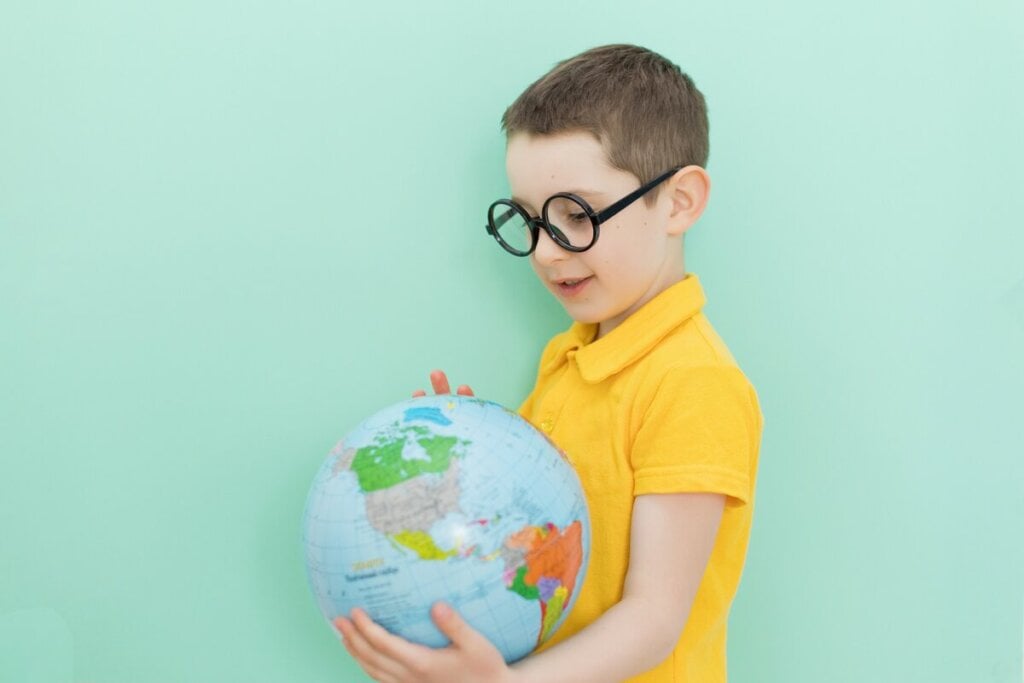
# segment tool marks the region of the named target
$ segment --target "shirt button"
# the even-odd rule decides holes
[[[553,428],[553,421],[550,419],[544,419],[540,425],[543,431],[550,433]]]

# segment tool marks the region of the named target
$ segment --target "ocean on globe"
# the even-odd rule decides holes
[[[553,635],[573,607],[583,583],[589,558],[590,524],[585,498],[575,471],[555,445],[522,417],[496,403],[472,397],[445,394],[411,399],[385,408],[365,420],[335,445],[315,476],[307,500],[301,529],[308,579],[319,608],[329,623],[358,605],[387,630],[409,640],[437,648],[450,643],[429,618],[433,602],[446,601],[499,649],[508,663],[523,658]]]

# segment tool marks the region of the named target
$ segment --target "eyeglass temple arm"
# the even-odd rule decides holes
[[[607,221],[630,204],[662,182],[666,180],[684,167],[677,167],[668,171],[644,185],[615,203],[595,215],[599,223]]]

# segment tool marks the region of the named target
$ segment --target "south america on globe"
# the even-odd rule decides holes
[[[337,443],[323,463],[313,481],[303,514],[302,533],[307,577],[318,606],[329,624],[358,606],[395,635],[435,648],[450,643],[433,623],[428,612],[435,601],[446,601],[498,648],[508,663],[521,659],[551,637],[572,609],[583,583],[589,558],[590,524],[585,497],[575,472],[563,453],[550,440],[519,415],[498,404],[473,397],[446,394],[409,399],[374,413]]]

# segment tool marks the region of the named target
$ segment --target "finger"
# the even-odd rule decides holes
[[[426,396],[426,392],[421,389],[417,389],[419,390],[415,390],[412,394],[413,397],[421,397]]]
[[[452,642],[457,647],[467,649],[492,648],[493,646],[484,636],[474,629],[456,612],[444,603],[439,602],[434,604],[431,613],[432,618],[437,626]]]
[[[373,679],[382,683],[389,683],[402,680],[405,676],[404,671],[400,669],[392,662],[374,651],[372,647],[349,620],[346,629],[338,629],[348,634],[343,636],[342,641],[346,650],[356,661]]]
[[[431,373],[430,377],[433,388],[436,394],[446,394],[450,393],[450,386],[447,378],[444,372],[440,370],[435,370]]]
[[[468,385],[460,385],[457,391],[458,395],[470,396],[474,396],[474,393]]]
[[[346,649],[357,661],[362,668],[375,679],[379,681],[390,680],[400,680],[406,669],[376,650],[360,631],[352,620],[339,616],[334,621],[336,627],[342,634],[342,640]]]
[[[383,671],[377,668],[366,659],[359,648],[353,645],[353,641],[357,636],[350,635],[346,637],[344,633],[345,628],[338,626],[340,640],[346,651],[367,674],[376,681],[381,681],[386,675]],[[346,628],[355,628],[350,625]]]
[[[392,634],[368,617],[363,610],[357,608],[352,611],[352,620],[362,637],[373,647],[375,651],[388,658],[405,670],[413,668],[422,661],[425,654],[429,653],[429,649],[410,642]]]
[[[379,683],[396,683],[399,679],[392,676],[363,660],[356,651],[352,648],[347,639],[341,638],[342,643],[348,653],[367,674],[375,681]]]

